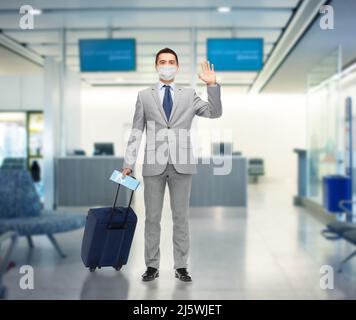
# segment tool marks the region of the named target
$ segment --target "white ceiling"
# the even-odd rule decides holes
[[[30,74],[37,73],[41,72],[42,68],[40,66],[36,65],[31,62],[12,52],[1,46],[0,47],[0,75],[13,75]]]
[[[180,75],[178,80],[183,83],[191,83],[192,75],[200,70],[192,70],[194,55],[197,62],[204,60],[206,55],[205,42],[208,37],[263,37],[265,42],[264,51],[266,61],[299,3],[299,0],[241,0],[219,1],[214,0],[196,1],[187,0],[173,1],[153,1],[133,0],[129,1],[88,0],[78,1],[32,0],[31,5],[36,9],[40,9],[44,12],[35,18],[35,30],[20,30],[19,25],[19,8],[25,2],[14,0],[1,0],[0,5],[0,28],[4,34],[43,56],[52,56],[59,60],[61,59],[61,40],[65,31],[66,62],[69,68],[79,71],[78,46],[78,39],[89,38],[122,38],[135,37],[137,42],[137,71],[128,73],[102,74],[82,74],[83,78],[92,83],[114,83],[130,85],[146,85],[155,81],[154,58],[156,51],[167,46],[177,51],[180,61]],[[222,84],[236,85],[243,91],[247,91],[257,76],[257,72],[231,72],[229,73],[219,73],[219,79]],[[232,12],[222,14],[217,11],[217,6],[229,6]]]
[[[334,10],[334,20],[335,26],[334,30],[321,30],[318,18],[284,62],[280,67],[269,83],[265,87],[263,91],[267,93],[304,93],[307,88],[307,79],[311,72],[314,72],[316,67],[325,61],[329,56],[331,61],[332,69],[336,70],[336,60],[333,56],[339,45],[342,49],[342,65],[346,66],[351,63],[356,61],[356,43],[355,39],[356,21],[355,15],[356,11],[356,0],[334,0],[330,3]]]

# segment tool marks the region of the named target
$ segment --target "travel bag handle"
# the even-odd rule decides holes
[[[113,204],[109,220],[107,224],[107,228],[110,229],[121,229],[126,228],[127,221],[130,208],[131,208],[131,204],[134,192],[134,190],[131,191],[131,193],[128,205],[126,209],[124,221],[121,223],[112,223],[112,219],[115,212],[116,204],[120,188],[121,184],[119,183],[117,188]],[[133,176],[129,176],[131,177],[135,179],[137,179]]]

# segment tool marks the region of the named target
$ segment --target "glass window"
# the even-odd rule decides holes
[[[307,196],[322,205],[322,180],[324,176],[331,174],[344,174],[344,169],[343,163],[344,157],[344,150],[343,137],[341,133],[344,125],[343,120],[343,109],[340,103],[340,79],[338,75],[340,71],[340,51],[336,50],[312,69],[308,76],[307,83],[307,166]]]
[[[26,116],[26,113],[18,112],[0,112],[0,164],[2,164],[5,158],[26,158],[27,156]]]

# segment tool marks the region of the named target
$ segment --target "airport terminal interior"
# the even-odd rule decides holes
[[[0,2],[0,299],[19,300],[39,299],[82,300],[157,300],[333,299],[356,299],[356,185],[353,181],[356,165],[356,122],[356,44],[354,35],[356,4],[355,0],[243,0],[165,1],[77,0],[73,1],[37,0],[27,1],[5,0]],[[112,206],[118,185],[110,178],[113,170],[123,170],[126,149],[133,122],[139,91],[157,86],[159,78],[155,64],[156,53],[163,48],[172,48],[178,56],[179,66],[174,82],[176,86],[193,88],[204,101],[213,89],[199,77],[207,61],[212,64],[221,93],[222,116],[212,119],[194,116],[190,134],[198,171],[192,177],[189,210],[190,249],[187,268],[193,280],[187,283],[175,277],[173,246],[173,222],[168,185],[165,190],[161,222],[159,277],[151,281],[141,281],[145,269],[145,202],[142,166],[147,149],[145,136],[142,141],[133,173],[139,184],[133,195],[131,206],[137,216],[137,223],[127,262],[121,268],[103,267],[92,270],[84,263],[82,242],[89,209]],[[117,204],[124,207],[128,205],[132,189],[121,186]],[[172,111],[179,115],[178,91],[174,91]]]

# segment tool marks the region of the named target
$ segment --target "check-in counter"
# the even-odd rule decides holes
[[[56,206],[111,206],[116,192],[116,184],[108,180],[115,169],[121,169],[123,164],[123,158],[111,156],[95,156],[91,157],[83,156],[74,156],[70,157],[57,158],[55,163],[56,177]],[[125,205],[128,203],[130,191],[123,187],[119,192],[118,204]]]
[[[224,156],[206,159],[198,159],[197,174],[193,177],[190,204],[192,206],[232,206],[247,207],[247,202],[248,174],[247,167],[247,159],[240,156],[226,156],[224,160]],[[217,164],[223,160],[224,166]]]
[[[71,157],[56,158],[56,206],[111,206],[114,198],[116,185],[108,179],[115,169],[121,169],[123,165],[123,158],[110,156],[96,156],[92,157],[80,156],[75,156]],[[247,187],[248,183],[247,168],[247,162],[246,158],[239,156],[234,156],[225,158],[223,167],[220,163],[223,158],[219,159],[215,158],[198,159],[197,174],[193,176],[190,206],[239,206],[243,207],[247,206]],[[121,205],[126,205],[129,199],[130,191],[123,187],[119,194],[118,203]]]

